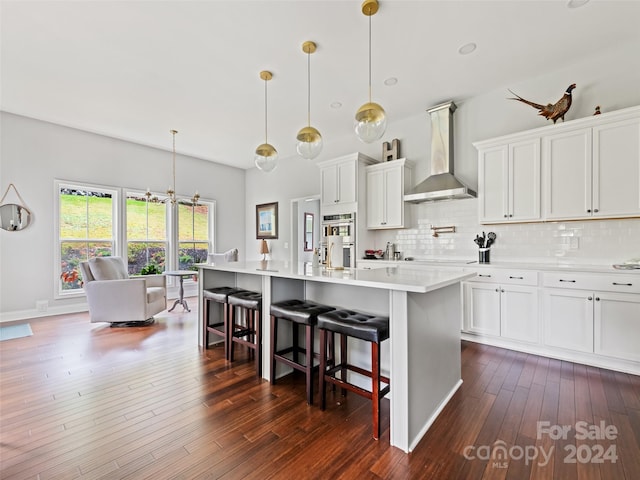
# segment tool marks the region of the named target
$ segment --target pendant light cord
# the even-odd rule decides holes
[[[267,117],[267,107],[268,109],[267,102],[267,81],[265,78],[264,82],[265,86],[265,144],[267,144],[268,143],[267,138]]]
[[[308,126],[311,126],[310,119],[310,88],[311,90],[310,83],[310,50],[307,51],[308,63],[308,113]]]
[[[176,149],[175,136],[177,132],[176,130],[172,130],[173,140],[173,153],[172,158],[173,168],[172,166],[173,172],[172,171],[173,181],[173,185],[174,199],[171,199],[174,203],[177,197],[176,188]]]
[[[372,53],[371,55],[372,50],[371,41],[372,43],[371,26],[371,19],[372,15],[368,15],[369,21],[369,103],[371,103],[372,93],[372,79],[371,81],[372,75],[372,69],[371,65],[372,59]]]

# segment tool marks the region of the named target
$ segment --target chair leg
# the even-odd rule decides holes
[[[373,431],[373,438],[378,441],[380,434],[380,427],[379,423],[380,417],[379,413],[380,409],[380,357],[379,344],[375,342],[371,342],[372,362],[371,372],[372,376],[372,409]]]
[[[320,337],[320,356],[319,377],[319,381],[320,403],[321,410],[325,410],[326,406],[326,394],[325,373],[327,369],[327,330],[323,329],[319,329]]]
[[[227,352],[226,360],[233,361],[234,353],[234,348],[233,335],[235,327],[235,307],[232,305],[228,305],[228,314],[227,325],[225,329],[225,341]]]
[[[270,383],[275,385],[276,381],[276,365],[275,354],[277,346],[277,328],[278,320],[275,316],[271,315],[270,318],[271,327],[270,348]]]
[[[204,332],[203,330],[204,338],[204,348],[207,349],[209,348],[209,334],[208,327],[209,323],[208,312],[208,308],[209,300],[204,297],[202,306],[203,318],[203,324]]]
[[[292,358],[294,362],[299,363],[299,347],[298,343],[299,333],[298,323],[294,322],[290,322],[292,323],[292,347],[293,349]]]
[[[306,387],[307,393],[307,403],[312,406],[313,402],[313,361],[314,357],[313,353],[314,339],[314,325],[306,325],[305,330],[305,340],[306,338],[305,346],[306,350],[305,361]]]
[[[256,360],[256,372],[258,377],[262,377],[262,323],[260,313],[259,311],[254,311],[254,320],[255,342],[256,346],[255,350]]]
[[[340,352],[341,378],[342,382],[347,382],[347,366],[348,362],[347,343],[348,339],[346,335],[340,334]],[[346,396],[348,391],[344,388],[341,388],[341,392],[342,396]]]

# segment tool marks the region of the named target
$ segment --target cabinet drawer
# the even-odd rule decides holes
[[[618,274],[597,274],[577,273],[565,272],[567,273],[549,272],[543,273],[543,286],[547,287],[590,290],[615,292],[620,293],[640,293],[640,275]]]
[[[489,283],[494,283],[520,285],[538,286],[538,274],[536,271],[526,270],[513,270],[484,268],[475,270],[477,272],[477,276],[469,280],[470,281]]]

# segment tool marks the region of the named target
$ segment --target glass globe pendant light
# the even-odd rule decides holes
[[[365,0],[362,4],[362,10],[363,14],[369,17],[369,101],[360,107],[356,113],[354,126],[355,132],[359,139],[366,143],[370,143],[381,138],[385,131],[387,122],[385,111],[380,105],[371,101],[371,18],[378,10],[379,6],[377,0]]]
[[[268,127],[267,118],[267,82],[272,79],[272,73],[268,71],[260,71],[260,78],[265,81],[265,142],[257,147],[255,151],[255,164],[258,169],[267,173],[272,171],[277,167],[278,152],[273,146],[268,143],[267,136],[267,125]]]
[[[315,128],[311,126],[310,117],[310,55],[316,51],[316,44],[311,41],[305,41],[302,46],[302,50],[307,54],[308,64],[308,106],[308,119],[307,126],[302,128],[298,133],[296,147],[298,154],[303,158],[309,160],[316,158],[322,150],[323,144],[323,140],[319,131]]]

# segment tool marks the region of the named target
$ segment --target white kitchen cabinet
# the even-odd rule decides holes
[[[620,110],[547,126],[474,143],[479,154],[478,179],[479,221],[484,224],[500,223],[634,217],[640,215],[640,106]]]
[[[356,168],[356,162],[348,160],[341,163],[326,166],[321,168],[321,197],[323,205],[334,205],[334,204],[355,202],[357,197]]]
[[[495,285],[470,282],[464,284],[464,323],[466,331],[473,333],[496,336],[500,336],[501,319],[500,310],[500,298],[499,287]]]
[[[403,228],[405,224],[406,205],[404,201],[404,195],[411,180],[409,163],[404,158],[366,167],[367,209],[367,229],[380,229]]]
[[[591,216],[592,194],[592,168],[591,129],[581,129],[543,137],[544,190],[545,206],[544,217],[550,219],[583,218]]]
[[[640,361],[640,295],[620,294],[605,292],[595,292],[594,297],[594,336],[595,340],[594,349],[595,353],[608,356],[627,360]]]
[[[539,343],[539,333],[537,272],[524,272],[494,269],[478,271],[478,276],[464,284],[464,320],[465,330],[471,333],[496,336],[521,342],[534,343]]]
[[[530,221],[541,219],[540,198],[540,139],[536,137],[508,143],[479,148],[479,215],[481,223],[496,223]]]
[[[365,167],[378,162],[360,153],[356,153],[318,163],[321,177],[321,205],[324,213],[342,211],[357,212],[357,202],[364,199],[365,185]]]
[[[593,352],[593,294],[585,291],[554,289],[545,289],[542,294],[544,326],[544,345],[584,352]]]
[[[542,137],[543,153],[544,217],[552,220],[563,219],[616,217],[634,216],[640,214],[640,118],[634,118],[618,121],[614,119],[594,126],[567,131]]]
[[[591,352],[625,360],[640,361],[640,280],[640,276],[631,274],[615,274],[557,273],[544,273],[543,305],[545,333],[544,337],[546,345],[585,352]]]

